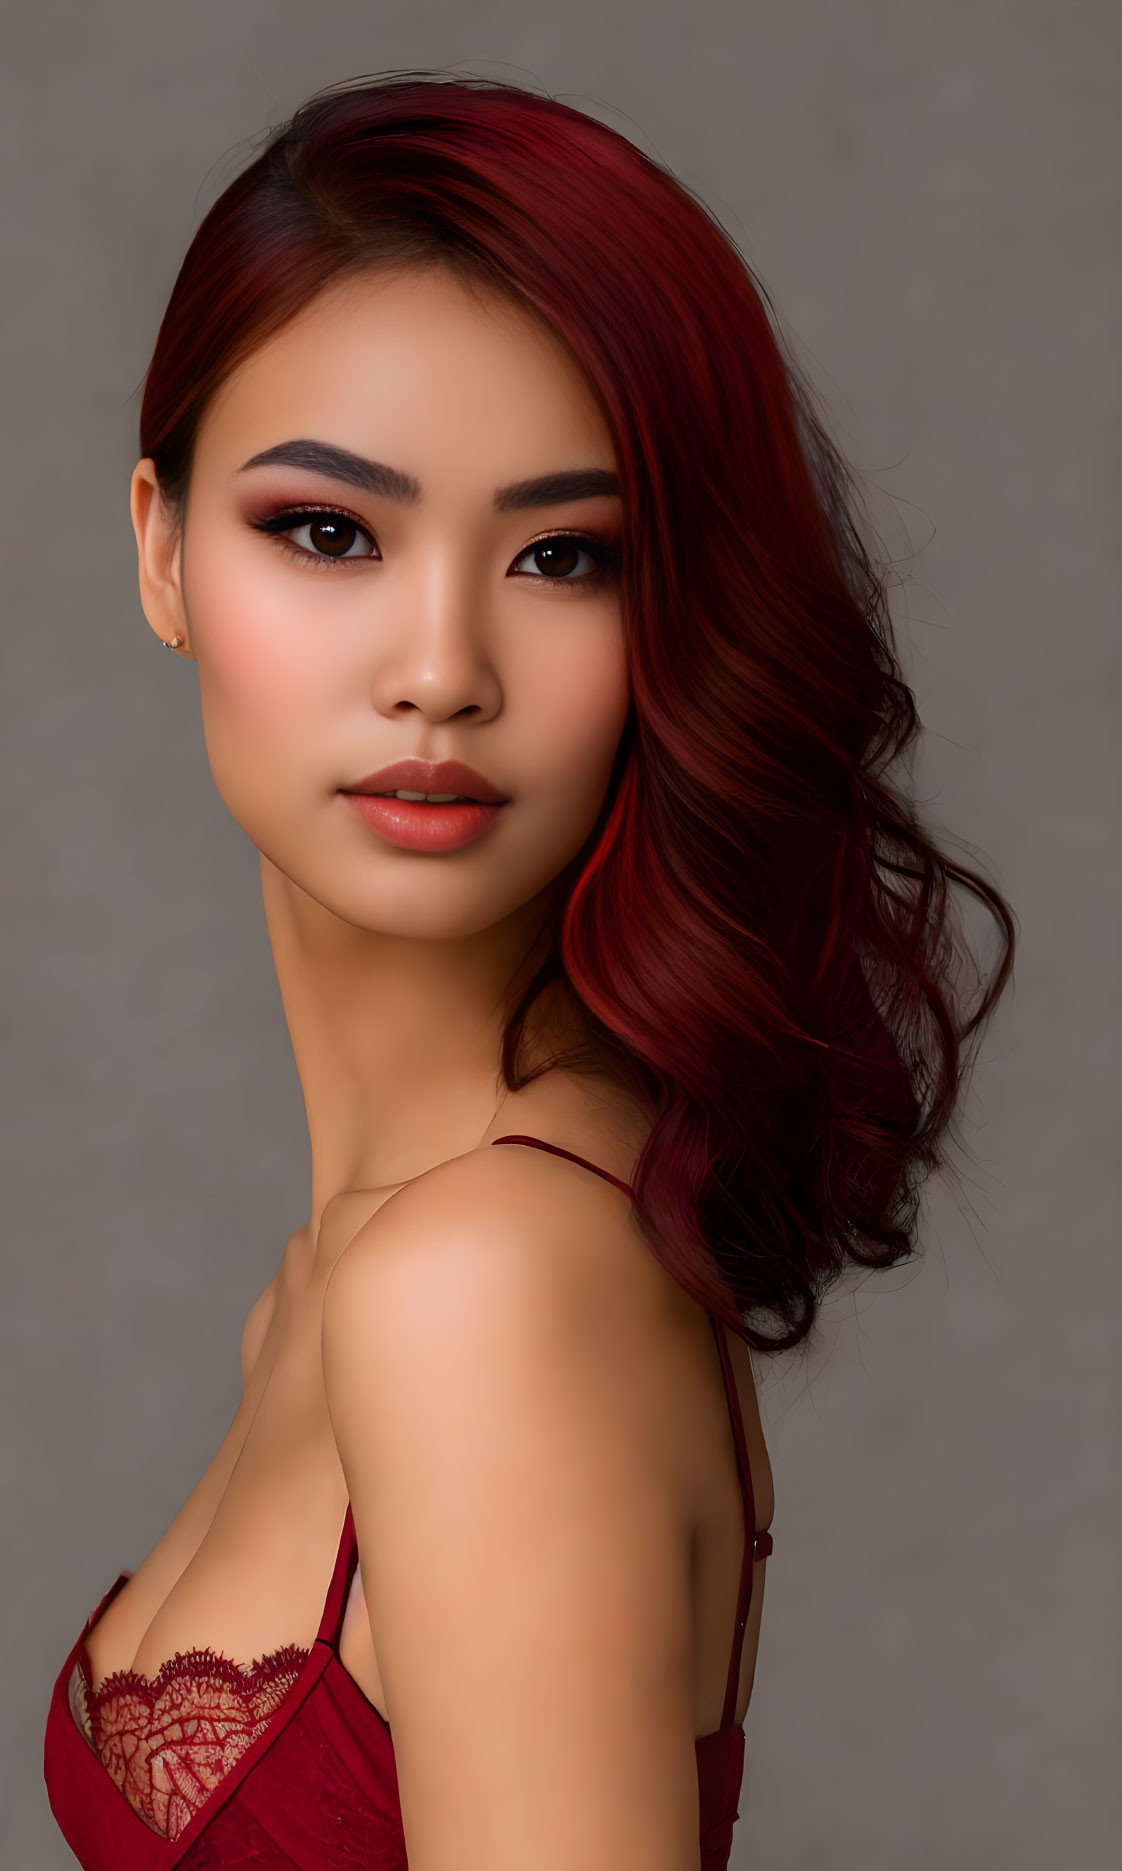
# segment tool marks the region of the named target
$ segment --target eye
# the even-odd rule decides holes
[[[249,523],[257,530],[275,537],[280,547],[312,564],[329,568],[343,561],[365,560],[380,557],[371,535],[356,518],[341,510],[318,507],[286,508],[271,515],[258,517]],[[284,536],[289,533],[304,533],[309,543],[303,546]],[[371,549],[354,551],[363,542]]]
[[[529,558],[534,562],[534,570],[515,574],[542,583],[585,585],[600,582],[612,575],[619,562],[618,547],[603,540],[584,535],[559,533],[538,540],[524,550],[514,562],[514,569]],[[591,562],[591,569],[573,575],[582,556]]]

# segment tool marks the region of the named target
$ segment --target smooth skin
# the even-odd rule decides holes
[[[495,510],[495,490],[565,468],[615,469],[611,438],[592,392],[564,346],[524,310],[432,269],[371,275],[331,288],[237,369],[202,418],[182,532],[163,506],[151,460],[138,462],[130,489],[144,612],[153,630],[196,664],[209,763],[223,801],[258,850],[267,926],[307,1111],[311,1153],[311,1213],[245,1323],[242,1405],[210,1469],[91,1635],[96,1679],[128,1664],[151,1675],[174,1650],[209,1645],[243,1660],[313,1636],[348,1499],[361,1558],[340,1647],[343,1664],[391,1724],[411,1871],[687,1871],[699,1863],[695,1737],[719,1725],[743,1538],[731,1433],[707,1316],[652,1257],[619,1190],[563,1159],[490,1140],[517,1130],[566,1146],[627,1180],[652,1119],[609,1078],[556,1072],[511,1095],[498,1074],[503,997],[526,968],[559,876],[595,826],[628,708],[620,586],[571,535],[618,545],[622,501],[609,492],[530,510]],[[510,798],[481,839],[452,853],[414,853],[388,845],[359,820],[338,789],[405,754],[468,761]],[[255,454],[295,439],[322,441],[415,478],[420,496],[398,500],[303,467],[244,467]],[[733,1342],[761,1529],[771,1517],[771,1483],[747,1357]],[[750,1695],[764,1578],[758,1561],[736,1718]],[[332,510],[294,518],[283,543],[254,524],[290,503]],[[534,1031],[546,1049],[568,1034],[563,1014],[545,1009]]]

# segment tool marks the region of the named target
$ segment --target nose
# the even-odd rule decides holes
[[[501,707],[502,695],[488,630],[487,606],[481,579],[461,555],[419,553],[414,575],[402,578],[396,592],[385,594],[386,604],[373,635],[377,644],[371,696],[378,711],[391,717],[414,710],[435,723],[461,715],[479,720],[490,719]]]

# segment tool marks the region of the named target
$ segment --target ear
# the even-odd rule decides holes
[[[161,499],[154,461],[144,457],[134,468],[130,488],[130,508],[137,545],[141,605],[150,627],[166,644],[178,636],[181,642],[177,653],[189,654],[188,634],[181,579],[181,538]]]

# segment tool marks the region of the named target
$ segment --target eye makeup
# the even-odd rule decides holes
[[[380,562],[382,557],[368,527],[356,515],[340,507],[314,504],[290,504],[251,515],[248,524],[302,563],[331,571],[348,564]],[[568,529],[547,533],[528,543],[512,562],[512,567],[543,546],[557,544],[573,545],[592,559],[595,569],[575,577],[551,577],[542,572],[512,573],[541,585],[587,588],[607,582],[618,574],[621,556],[619,539]],[[373,550],[367,553],[320,553],[297,545],[284,535],[317,522],[342,525],[368,541]]]
[[[256,514],[249,519],[250,527],[271,538],[277,546],[302,562],[332,569],[339,565],[381,559],[369,529],[353,514],[342,508],[310,505],[289,505]],[[313,525],[317,522],[341,524],[367,539],[373,549],[370,553],[338,555],[317,552],[298,546],[283,535],[304,526]]]

